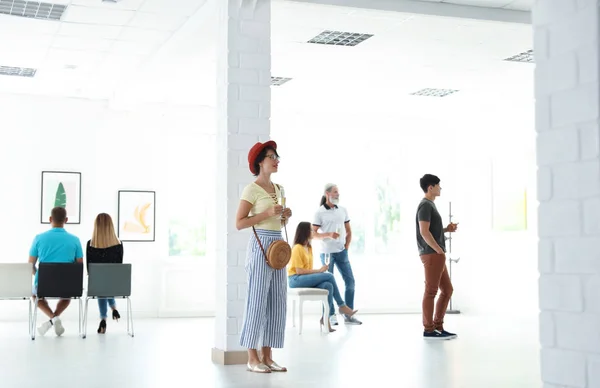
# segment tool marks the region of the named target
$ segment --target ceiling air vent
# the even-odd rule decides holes
[[[18,0],[0,0],[0,14],[10,15],[36,19],[49,20],[60,20],[68,5],[41,2]]]
[[[315,37],[309,40],[308,43],[331,45],[351,46],[355,46],[373,36],[370,34],[366,34],[347,32],[334,31],[326,30],[321,33]]]
[[[30,77],[28,78],[34,77],[37,71],[36,69],[30,68],[11,67],[5,66],[0,66],[0,75],[17,76],[26,77]]]
[[[444,97],[454,93],[458,92],[458,90],[450,89],[441,89],[429,88],[426,88],[410,94],[413,95],[418,96],[439,97]]]
[[[279,77],[271,77],[271,85],[274,86],[280,86],[286,83],[292,79],[293,78]]]
[[[528,51],[521,53],[505,59],[505,61],[517,62],[528,63],[534,63],[534,57],[533,50],[528,50]]]

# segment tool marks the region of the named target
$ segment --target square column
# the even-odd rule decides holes
[[[540,310],[541,372],[545,388],[585,388],[600,387],[600,337],[598,333],[600,325],[600,152],[599,119],[600,115],[599,14],[599,0],[537,0],[532,12],[534,30],[535,76],[539,219],[539,290]]]
[[[250,235],[249,230],[239,231],[235,228],[235,219],[242,189],[254,179],[248,167],[247,154],[255,142],[268,140],[270,132],[271,82],[271,60],[270,27],[271,9],[270,0],[216,0],[219,21],[217,39],[217,94],[217,127],[216,236],[216,313],[215,346],[212,350],[213,361],[222,364],[246,364],[248,351],[239,344],[245,306],[246,292],[246,274],[245,269],[246,249]]]

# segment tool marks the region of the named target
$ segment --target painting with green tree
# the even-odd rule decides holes
[[[59,207],[66,208],[67,201],[67,197],[66,192],[64,186],[62,182],[60,182],[57,188],[57,189],[55,197],[54,207]]]
[[[42,171],[41,194],[41,200],[40,223],[49,225],[52,208],[59,207],[66,209],[68,216],[68,224],[80,224],[81,202],[81,173],[77,172],[49,171]]]

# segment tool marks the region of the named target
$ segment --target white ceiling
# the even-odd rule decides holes
[[[0,91],[7,90],[55,92],[64,91],[68,93],[82,91],[90,81],[103,86],[107,90],[115,86],[115,75],[128,73],[143,64],[179,30],[204,4],[206,0],[177,0],[177,7],[173,7],[173,2],[168,0],[126,0],[115,3],[105,3],[100,0],[60,0],[52,2],[69,5],[60,22],[30,19],[0,14],[0,36],[11,39],[0,39],[0,65],[39,68],[39,74],[32,80],[7,77],[0,78]]]
[[[273,75],[295,78],[283,86],[273,88],[273,100],[275,105],[330,112],[356,107],[372,111],[405,110],[409,112],[428,111],[434,103],[449,109],[466,102],[476,104],[500,98],[510,99],[514,104],[532,101],[533,64],[508,63],[502,60],[532,47],[531,26],[521,23],[510,23],[313,4],[300,1],[273,0],[272,25]],[[159,101],[180,104],[214,105],[215,63],[214,50],[216,27],[214,0],[177,0],[177,7],[173,7],[173,0],[123,0],[118,3],[103,3],[99,0],[71,0],[62,22],[32,20],[0,14],[0,36],[12,38],[0,40],[0,65],[38,68],[39,72],[34,79],[0,76],[0,92],[9,91],[112,99],[120,104],[148,101]],[[307,44],[306,41],[326,29],[369,33],[375,36],[355,47],[337,47]],[[455,0],[455,3],[528,10],[533,0]],[[453,100],[409,97],[409,93],[425,87],[459,89]],[[368,0],[375,4],[389,0]]]
[[[435,3],[443,3],[459,5],[492,8],[498,8],[510,10],[526,11],[530,11],[535,0],[417,0],[419,1]],[[397,0],[389,0],[395,2],[400,2]],[[382,0],[373,0],[377,2]],[[403,2],[407,0],[399,0]]]
[[[314,4],[341,6],[355,8],[408,13],[435,16],[440,16],[488,20],[530,24],[530,10],[535,0],[293,0],[300,2]]]
[[[443,3],[448,3],[462,5],[496,8],[502,8],[512,10],[526,11],[530,11],[533,4],[535,0],[421,0],[423,1],[427,1]]]

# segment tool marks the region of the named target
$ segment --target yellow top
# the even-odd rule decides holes
[[[309,270],[313,270],[313,255],[311,247],[306,247],[300,244],[293,245],[288,271],[288,276],[296,275],[296,268],[300,268]]]
[[[277,204],[277,201],[280,196],[280,187],[275,184],[275,194],[268,193],[260,186],[254,182],[252,182],[243,189],[241,199],[247,201],[253,205],[250,211],[250,216],[259,214],[265,211],[269,208]],[[273,216],[275,217],[270,217],[255,225],[255,229],[262,229],[276,231],[280,231],[282,225],[279,216]]]

